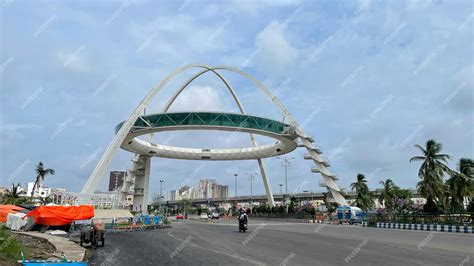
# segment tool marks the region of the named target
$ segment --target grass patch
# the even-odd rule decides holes
[[[13,261],[20,260],[21,258],[21,251],[22,247],[14,237],[8,228],[2,225],[0,225],[0,262],[3,261]]]

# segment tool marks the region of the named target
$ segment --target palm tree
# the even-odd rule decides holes
[[[459,172],[453,171],[451,173],[451,177],[446,182],[449,188],[451,196],[451,206],[453,211],[461,211],[465,208],[463,207],[464,197],[468,196],[473,195],[474,185],[473,187],[474,171],[474,161],[470,159],[465,158],[461,158],[458,165]]]
[[[418,173],[420,180],[417,185],[418,192],[427,199],[427,204],[432,205],[436,200],[437,202],[443,198],[443,184],[444,186],[443,178],[444,172],[449,174],[452,172],[446,164],[451,157],[449,155],[440,153],[442,149],[442,144],[435,141],[432,139],[427,142],[425,148],[417,144],[415,146],[422,152],[422,156],[415,156],[410,159],[410,162],[415,161],[423,161]]]
[[[382,186],[382,188],[381,193],[378,199],[379,202],[385,206],[387,210],[391,210],[393,206],[393,202],[395,185],[391,179],[387,179],[384,181],[379,181]]]
[[[328,187],[327,189],[326,187],[327,191],[322,193],[323,195],[323,205],[326,206],[327,210],[329,214],[333,213],[337,208],[338,207],[337,203],[333,202],[330,202],[329,200],[332,194],[331,193]]]
[[[373,201],[371,197],[369,189],[367,183],[367,181],[364,175],[359,173],[357,176],[357,181],[351,184],[351,189],[356,191],[357,193],[355,204],[360,208],[365,211],[366,211],[373,206]]]
[[[444,212],[448,212],[453,210],[452,206],[450,201],[452,196],[451,193],[451,192],[448,180],[444,185],[443,192],[443,196],[441,204],[442,207]]]
[[[5,197],[2,201],[3,204],[16,204],[19,198],[20,194],[20,184],[19,182],[16,186],[13,182],[12,184],[12,188],[7,190]]]
[[[53,175],[55,174],[55,170],[51,169],[45,169],[42,162],[40,161],[38,165],[36,167],[36,174],[37,174],[35,182],[31,193],[31,197],[33,197],[35,189],[40,186],[40,182],[42,184],[44,181],[44,177],[49,174]]]

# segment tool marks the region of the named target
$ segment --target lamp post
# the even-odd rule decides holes
[[[234,174],[235,182],[234,191],[235,189],[234,196],[235,197],[237,197],[237,178],[238,174],[236,174],[238,173]]]
[[[234,175],[235,181],[235,185],[234,189],[235,189],[234,195],[235,201],[235,208],[237,208],[237,178],[238,174],[236,172]]]
[[[162,187],[164,180],[160,180],[160,192],[159,205],[159,209],[161,215],[162,205]]]
[[[280,191],[282,203],[283,206],[283,197],[282,188],[283,184],[279,184],[280,188]]]
[[[279,159],[283,161],[283,165],[285,169],[285,194],[288,194],[288,182],[287,184],[288,176],[288,166],[291,166],[290,160],[296,159],[293,157],[289,158],[286,156],[282,157],[284,158],[278,157],[275,158]]]
[[[251,195],[250,200],[251,198],[251,205],[253,202],[253,180],[255,180],[255,176],[258,174],[249,173],[247,173],[245,174],[249,176],[249,180],[251,185],[250,190],[251,188]]]

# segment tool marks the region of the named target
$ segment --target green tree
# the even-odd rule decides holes
[[[472,199],[467,207],[467,212],[474,213],[474,199]],[[472,214],[471,215],[472,217]]]
[[[19,182],[16,186],[13,182],[12,185],[11,189],[7,189],[6,193],[1,202],[3,204],[14,204],[12,205],[21,204],[27,204],[32,203],[29,198],[25,197],[21,197],[22,193],[20,189],[21,188]]]
[[[36,178],[31,194],[31,197],[33,197],[35,189],[40,186],[40,184],[44,183],[44,177],[49,174],[53,175],[55,174],[55,170],[54,169],[44,168],[44,166],[42,162],[40,161],[38,165],[36,166],[36,170],[35,170],[37,175]]]
[[[330,195],[332,195],[328,187],[326,192],[323,192],[323,205],[326,206],[328,213],[332,213],[335,212],[338,206],[339,205],[335,202],[331,202],[330,203],[329,198],[333,196]]]
[[[380,190],[380,194],[378,199],[379,203],[384,205],[388,212],[389,211],[393,209],[393,200],[395,195],[395,191],[396,187],[391,179],[387,179],[384,181],[380,181],[381,186],[382,184],[382,189]]]
[[[441,204],[438,205],[441,206],[444,212],[448,212],[452,211],[451,200],[451,192],[450,187],[447,180],[447,182],[444,185],[443,198]],[[431,212],[433,212],[432,210]]]
[[[356,197],[355,205],[365,211],[366,211],[374,205],[374,201],[372,199],[367,183],[367,181],[364,175],[359,173],[357,176],[357,181],[351,184],[351,189],[356,191],[357,194]]]
[[[464,198],[470,196],[474,194],[473,190],[474,190],[473,182],[474,176],[474,161],[470,159],[465,158],[461,158],[458,165],[458,172],[454,171],[451,171],[451,176],[446,183],[449,188],[449,190],[451,197],[451,207],[453,212],[462,211],[464,210],[463,201],[464,203]]]
[[[17,204],[20,194],[20,186],[19,182],[16,186],[13,182],[12,185],[11,189],[7,189],[5,196],[2,201],[3,204]]]
[[[404,199],[410,200],[413,196],[412,192],[408,189],[402,189],[399,187],[395,185],[393,187],[393,191],[394,197]]]
[[[436,206],[435,202],[439,202],[443,197],[443,190],[444,186],[443,177],[444,173],[448,173],[452,172],[446,164],[451,157],[449,155],[441,153],[442,148],[442,144],[432,139],[427,141],[425,148],[417,144],[415,146],[422,152],[422,156],[415,156],[410,159],[410,162],[415,161],[422,161],[418,174],[420,180],[417,185],[418,192],[427,199],[427,204],[430,206]]]

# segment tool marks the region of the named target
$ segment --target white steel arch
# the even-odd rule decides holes
[[[213,68],[209,67],[203,67],[205,69],[197,73],[188,79],[175,93],[169,100],[163,109],[162,113],[166,113],[181,93],[196,79],[200,76],[206,73],[211,71],[220,78],[227,88],[231,94],[239,109],[242,114],[247,114],[239,98],[236,93],[232,87],[224,77]],[[268,202],[271,207],[275,206],[273,194],[265,168],[265,164],[262,158],[258,158],[257,160],[262,179],[266,192]],[[249,134],[253,146],[257,148],[258,144],[254,134]]]
[[[316,166],[312,168],[312,172],[319,173],[323,176],[325,186],[329,189],[335,200],[340,205],[346,205],[346,202],[341,192],[335,181],[338,178],[328,170],[329,163],[321,158],[321,153],[320,149],[313,145],[314,139],[304,133],[298,123],[276,96],[258,80],[252,76],[236,68],[227,66],[218,66],[214,67],[198,64],[188,64],[177,69],[166,77],[155,87],[144,98],[131,114],[117,133],[105,152],[83,188],[82,193],[93,193],[109,165],[112,158],[139,116],[141,115],[151,99],[173,78],[180,73],[192,68],[198,67],[205,69],[201,75],[209,71],[216,73],[221,78],[232,93],[233,91],[229,84],[214,70],[227,70],[238,74],[253,82],[255,86],[263,92],[272,102],[290,123],[296,128],[296,132],[301,142],[299,146],[307,149],[308,153],[304,158],[313,160]],[[185,83],[181,90],[183,89],[197,77],[189,79],[188,84]],[[239,101],[234,91],[233,96],[238,104]],[[260,168],[264,171],[263,160]],[[170,100],[171,103],[175,100]]]

